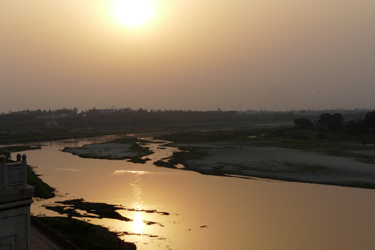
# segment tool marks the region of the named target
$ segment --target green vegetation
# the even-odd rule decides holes
[[[17,152],[25,151],[30,150],[34,150],[41,149],[41,147],[39,146],[29,146],[26,145],[22,146],[12,146],[0,147],[0,154],[1,156],[4,152],[8,151],[12,153]]]
[[[89,145],[85,145],[81,147],[67,147],[62,150],[64,152],[69,152],[82,158],[105,159],[120,160],[129,159],[134,163],[144,163],[149,159],[142,159],[142,157],[152,154],[152,151],[149,150],[149,148],[140,146],[136,138],[123,138],[121,139],[116,139],[111,141],[100,143],[94,143]],[[127,148],[126,151],[122,149],[121,144],[125,144]],[[112,152],[113,148],[117,151],[119,148],[121,152]]]
[[[123,216],[116,210],[124,210],[134,212],[155,213],[166,216],[170,214],[167,212],[160,212],[156,210],[149,210],[133,208],[126,208],[121,206],[103,203],[87,202],[82,199],[73,199],[71,200],[61,201],[55,202],[55,205],[46,205],[45,208],[56,212],[62,215],[68,216],[70,218],[74,217],[79,218],[90,218],[103,219],[101,218],[113,219],[128,222],[134,221],[131,219]],[[164,226],[157,222],[144,220],[143,222],[147,225],[154,225],[156,224],[162,227]],[[127,231],[125,234],[129,234]]]
[[[137,143],[139,141],[136,139],[132,139],[132,144],[129,150],[131,152],[137,153],[138,155],[143,156],[149,155],[153,153],[153,152],[148,149],[150,148],[144,147],[143,147]],[[124,139],[120,139],[112,141],[115,142],[119,143],[118,140],[122,140]]]
[[[117,233],[111,232],[108,229],[101,226],[94,225],[87,222],[71,218],[57,217],[38,217],[36,218],[46,225],[51,228],[64,237],[83,250],[116,250],[120,249],[125,250],[135,250],[137,246],[133,243],[128,243],[120,240]]]
[[[46,206],[46,209],[52,210],[62,215],[66,215],[70,217],[95,218],[104,218],[115,219],[123,221],[132,221],[132,219],[123,216],[118,213],[117,210],[135,211],[139,212],[152,213],[157,213],[163,215],[169,215],[169,212],[160,212],[156,210],[146,210],[142,209],[126,208],[121,206],[104,203],[88,202],[84,201],[84,199],[72,199],[71,200],[61,201],[54,202],[61,205]],[[82,211],[86,212],[83,214],[77,211],[77,210]],[[155,222],[151,224],[156,224]]]
[[[159,161],[156,161],[155,160],[154,165],[157,166],[168,168],[176,168],[174,164],[170,163],[168,160],[168,162],[161,160],[157,160]]]
[[[38,175],[33,171],[32,167],[28,166],[27,169],[27,183],[35,188],[34,195],[34,197],[43,198],[43,199],[47,199],[55,197],[54,190],[55,192],[55,189],[51,187],[40,179]]]
[[[154,165],[163,167],[172,168],[176,168],[175,165],[179,164],[183,164],[185,167],[185,169],[190,169],[188,164],[187,161],[196,159],[200,159],[206,156],[208,156],[208,152],[204,152],[204,147],[194,146],[182,146],[178,148],[183,151],[180,151],[174,152],[172,157],[168,159],[165,159],[154,162]]]
[[[130,162],[134,163],[143,164],[147,162],[149,160],[151,160],[149,158],[143,159],[139,157],[135,158],[131,158],[130,161]]]
[[[252,142],[254,146],[265,147],[277,147],[301,150],[307,150],[335,156],[340,156],[354,158],[360,161],[368,163],[375,163],[375,157],[361,153],[362,151],[375,150],[375,145],[368,145],[362,141],[371,138],[367,134],[359,138],[357,134],[355,138],[338,132],[327,132],[324,138],[319,137],[320,131],[303,130],[296,128],[286,127],[278,128],[264,128],[240,130],[232,130],[220,131],[222,130],[203,132],[199,131],[195,132],[189,132],[175,133],[170,135],[166,135],[159,137],[162,139],[184,144],[193,143],[197,146],[181,146],[180,149],[187,152],[175,152],[173,158],[175,159],[168,161],[173,164],[178,163],[185,164],[187,160],[204,157],[207,155],[202,147],[198,147],[200,143],[227,141],[236,141],[238,144]]]
[[[184,143],[196,143],[213,142],[233,140],[241,140],[249,136],[257,136],[261,135],[265,133],[271,133],[277,130],[279,128],[272,128],[262,127],[260,128],[252,128],[236,130],[234,129],[222,130],[200,131],[194,131],[175,133],[161,136],[157,137],[159,139],[171,141],[175,143],[183,142]]]
[[[345,185],[343,186],[357,187],[362,188],[375,189],[375,184],[373,183],[366,182],[362,181],[352,181],[349,183],[344,183]]]
[[[100,203],[86,202],[82,199],[75,199],[71,200],[54,202],[63,205],[46,206],[46,209],[52,210],[59,213],[59,214],[77,217],[98,218],[106,218],[115,219],[123,221],[133,221],[126,217],[120,215],[116,210],[123,209],[122,207],[114,205],[104,203]],[[76,211],[78,209],[86,212],[86,214],[82,214]]]
[[[292,169],[299,172],[300,173],[308,173],[325,174],[329,173],[331,174],[338,173],[338,171],[334,172],[333,172],[332,168],[329,168],[325,166],[317,164],[313,165],[309,164],[304,164],[298,163],[300,164],[294,164],[287,162],[283,163]]]
[[[375,186],[371,181],[347,181],[352,178],[360,180],[362,174],[353,169],[353,173],[332,166],[327,162],[316,163],[304,162],[300,160],[294,161],[291,154],[291,160],[278,161],[272,161],[272,149],[270,149],[270,161],[264,156],[260,162],[255,156],[255,163],[247,164],[246,159],[237,161],[229,158],[220,162],[211,157],[210,163],[198,160],[209,156],[229,152],[225,150],[235,150],[234,155],[241,152],[242,148],[251,152],[251,147],[276,147],[301,151],[309,151],[320,154],[343,157],[363,163],[375,164],[375,145],[362,142],[373,139],[371,134],[358,134],[354,136],[346,131],[326,130],[322,138],[320,129],[293,127],[274,127],[272,128],[229,130],[203,131],[177,133],[161,136],[163,140],[173,141],[172,145],[178,146],[182,151],[174,153],[173,157],[164,159],[154,164],[158,166],[173,168],[178,164],[183,164],[186,170],[192,170],[203,174],[220,175],[241,175],[290,181],[298,181],[329,184],[344,186],[367,188],[374,188]],[[324,177],[320,180],[319,176]]]
[[[274,132],[268,133],[263,136],[257,137],[249,137],[245,140],[255,143],[256,146],[269,146],[311,151],[318,152],[328,155],[345,157],[354,158],[358,161],[362,162],[375,164],[375,157],[368,155],[362,152],[375,151],[375,145],[363,143],[363,141],[372,137],[368,135],[364,135],[360,138],[358,135],[354,138],[343,133],[335,132],[327,132],[323,138],[319,138],[319,131],[303,130],[292,128],[284,128]]]
[[[43,133],[32,133],[20,134],[5,136],[0,136],[0,144],[11,144],[18,143],[35,142],[39,142],[56,140],[60,140],[76,138],[86,138],[100,136],[109,135],[122,134],[125,132],[123,131],[68,131],[50,131]]]

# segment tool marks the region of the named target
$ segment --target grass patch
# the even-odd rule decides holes
[[[223,165],[216,165],[218,166],[214,166],[213,169],[217,170],[221,170],[226,167]]]
[[[161,160],[157,160],[159,161],[155,161],[154,164],[156,166],[168,168],[176,168],[175,165],[169,162],[168,162]]]
[[[133,140],[132,144],[129,150],[130,152],[134,152],[141,156],[144,156],[149,155],[153,153],[154,152],[150,151],[148,147],[142,147],[138,142],[137,144],[138,140],[134,139]]]
[[[225,130],[199,131],[182,132],[164,135],[157,138],[163,140],[172,141],[176,143],[182,143],[213,142],[233,140],[246,140],[247,137],[252,136],[259,136],[265,133],[271,133],[277,130],[274,128],[250,128],[252,129],[247,129],[233,130],[229,129]]]
[[[355,153],[357,152],[352,152],[346,151],[346,149],[341,150],[339,149],[325,149],[321,151],[324,152],[322,153],[329,155],[344,157],[352,158],[359,162],[371,164],[375,164],[375,157],[373,156],[362,154],[359,153],[361,152]],[[359,151],[358,149],[352,149],[352,151],[358,150]],[[362,149],[365,150],[369,150],[369,148],[365,148],[367,149]]]
[[[33,171],[32,167],[28,166],[27,167],[27,183],[32,186],[33,186],[35,190],[34,193],[34,197],[43,198],[43,199],[47,199],[55,197],[54,190],[55,192],[55,189],[51,187],[46,183],[41,180],[37,174]]]
[[[130,162],[134,163],[143,164],[150,160],[149,158],[144,159],[139,157],[135,157],[137,158],[132,158],[131,157]]]
[[[60,140],[76,138],[86,138],[99,136],[110,135],[120,134],[124,134],[124,131],[81,131],[77,132],[63,131],[56,131],[54,132],[50,132],[34,134],[32,133],[23,134],[8,136],[2,136],[0,139],[0,144],[12,144],[17,143],[34,142],[38,142],[56,140]]]
[[[131,162],[136,163],[144,163],[149,159],[142,159],[142,157],[149,155],[153,153],[148,147],[142,147],[139,143],[137,139],[133,138],[123,138],[117,139],[111,141],[99,143],[95,143],[88,145],[84,145],[81,147],[66,147],[61,151],[65,152],[69,152],[82,158],[102,159],[117,160],[121,160],[130,159]],[[124,143],[127,147],[125,154],[121,153],[118,156],[117,153],[111,153],[111,150],[121,148]],[[95,148],[96,145],[107,145],[108,147],[105,146],[101,149]],[[88,149],[90,151],[85,151]],[[108,144],[113,144],[109,145]]]
[[[0,147],[0,155],[7,151],[12,152],[10,153],[19,152],[30,150],[37,150],[42,148],[39,146],[7,146],[5,147]]]
[[[83,250],[116,250],[120,249],[127,250],[135,250],[137,246],[133,243],[128,243],[123,241],[119,239],[118,234],[110,231],[106,228],[101,226],[91,224],[87,222],[71,218],[57,217],[37,217],[37,219],[60,234],[70,241],[75,245]]]
[[[357,187],[362,188],[375,189],[375,183],[371,183],[363,181],[352,181],[350,182],[346,185],[344,186]]]
[[[210,154],[206,153],[208,152],[202,151],[203,148],[192,146],[183,146],[185,147],[180,147],[180,150],[184,150],[182,151],[174,152],[172,157],[173,158],[169,160],[169,164],[170,163],[174,165],[181,164],[185,166],[186,167],[188,167],[187,161],[196,159],[200,159],[208,156]]]
[[[375,150],[375,146],[365,145],[357,143],[340,140],[323,140],[311,138],[307,139],[294,139],[282,137],[279,137],[271,135],[268,135],[263,137],[249,138],[247,140],[255,143],[253,144],[257,146],[268,147],[268,146],[284,148],[299,150],[304,150],[321,153],[327,155],[343,157],[352,158],[360,162],[375,164],[375,157],[367,155],[361,154],[360,155],[360,151]],[[358,153],[352,152],[350,151],[358,151]]]
[[[311,173],[318,174],[328,174],[326,173],[333,174],[334,172],[338,172],[330,168],[322,165],[317,164],[315,165],[303,164],[297,163],[299,164],[293,164],[289,162],[284,162],[285,166],[286,165],[295,171],[299,172],[300,173],[306,173],[313,174]]]
[[[61,201],[55,202],[63,205],[46,206],[46,210],[47,209],[57,212],[62,215],[66,215],[70,217],[77,217],[100,218],[104,218],[115,219],[123,221],[132,221],[131,219],[123,216],[119,214],[116,210],[124,209],[122,207],[114,205],[103,203],[86,202],[82,199],[73,199],[71,200]],[[77,209],[84,211],[89,214],[86,214],[82,215],[75,210]],[[89,215],[90,214],[94,214],[97,216]]]

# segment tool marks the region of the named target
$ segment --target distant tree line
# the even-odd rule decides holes
[[[54,110],[49,109],[49,110],[44,109],[44,110],[39,109],[35,110],[29,110],[29,109],[21,111],[14,112],[10,111],[7,114],[3,113],[2,112],[1,116],[8,116],[27,115],[40,116],[44,115],[63,114],[77,114],[78,112],[78,108],[69,109],[64,107],[65,108]]]
[[[0,115],[0,133],[10,134],[9,130],[26,130],[40,133],[46,130],[69,130],[77,128],[92,129],[112,129],[135,128],[144,125],[158,127],[178,126],[186,124],[203,124],[207,123],[214,124],[250,123],[255,124],[289,124],[294,123],[297,127],[304,128],[325,128],[335,131],[349,128],[359,130],[365,128],[371,127],[371,121],[373,113],[368,114],[362,110],[350,112],[345,112],[345,117],[350,120],[346,123],[341,113],[332,113],[325,112],[321,114],[314,112],[306,111],[302,112],[296,111],[283,112],[269,111],[247,111],[243,112],[218,110],[212,111],[155,110],[123,108],[119,109],[113,107],[109,109],[98,109],[94,108],[78,112],[78,108],[65,108],[54,110],[27,110],[15,112],[4,113]]]
[[[316,121],[312,121],[307,118],[298,118],[294,119],[294,123],[298,128],[309,129],[317,128],[320,129],[328,129],[331,131],[337,131],[348,130],[361,132],[367,129],[372,129],[375,133],[375,111],[367,112],[363,119],[350,120],[346,122],[342,114],[338,113],[331,114],[329,113],[322,113]]]

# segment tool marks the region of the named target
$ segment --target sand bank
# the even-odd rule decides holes
[[[169,145],[174,147],[193,148],[197,152],[203,153],[204,156],[190,158],[181,160],[177,156],[169,158],[163,159],[164,164],[158,164],[158,166],[174,167],[178,163],[184,165],[184,170],[195,171],[204,174],[231,176],[246,178],[251,178],[255,177],[279,180],[305,182],[367,188],[375,188],[375,164],[373,164],[375,157],[375,150],[350,150],[339,152],[344,156],[330,155],[323,150],[304,150],[285,148],[279,146],[266,146],[249,141],[242,142],[230,141],[222,141],[220,142],[194,143],[174,143]],[[114,159],[132,159],[141,157],[150,153],[145,154],[144,152],[133,150],[134,144],[130,142],[124,143],[114,142],[101,143],[86,145],[79,147],[65,148],[63,151],[72,153],[87,158]]]
[[[346,152],[352,156],[340,156],[328,155],[318,150],[314,151],[301,150],[267,146],[259,146],[255,143],[247,142],[243,143],[233,142],[219,142],[215,143],[195,144],[183,143],[173,144],[173,146],[180,147],[191,147],[207,155],[200,158],[187,160],[183,162],[187,169],[203,173],[241,177],[256,177],[280,180],[339,185],[344,186],[375,188],[375,164],[366,162],[362,158],[353,156],[364,156],[375,159],[375,151],[371,150],[357,150],[354,152]]]
[[[80,147],[65,147],[62,151],[71,153],[78,156],[83,158],[106,159],[114,160],[133,159],[139,158],[148,155],[152,153],[146,148],[139,146],[134,140],[130,139],[119,139],[110,142],[100,143],[87,144]]]

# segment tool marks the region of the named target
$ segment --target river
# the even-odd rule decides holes
[[[60,150],[67,146],[80,146],[88,143],[105,141],[114,138],[108,137],[92,139],[81,139],[74,141],[56,141],[44,143],[41,150],[26,151],[28,164],[35,166],[36,173],[51,186],[57,189],[57,197],[49,200],[34,200],[30,211],[35,215],[44,214],[55,217],[57,213],[44,209],[43,205],[52,204],[56,201],[78,198],[91,202],[101,202],[119,205],[129,208],[153,210],[170,213],[169,215],[123,210],[118,211],[125,216],[134,219],[133,223],[107,219],[90,219],[91,223],[103,225],[115,231],[127,232],[123,239],[136,244],[138,249],[144,250],[159,249],[177,249],[181,250],[202,249],[208,250],[229,249],[251,249],[264,250],[269,249],[290,250],[309,249],[372,250],[375,246],[375,190],[277,181],[261,179],[244,179],[232,177],[223,177],[204,175],[186,170],[155,167],[153,161],[169,156],[176,148],[165,147],[159,142],[147,144],[156,153],[148,157],[152,160],[144,164],[137,164],[122,160],[83,159]],[[158,222],[147,226],[142,221]]]

